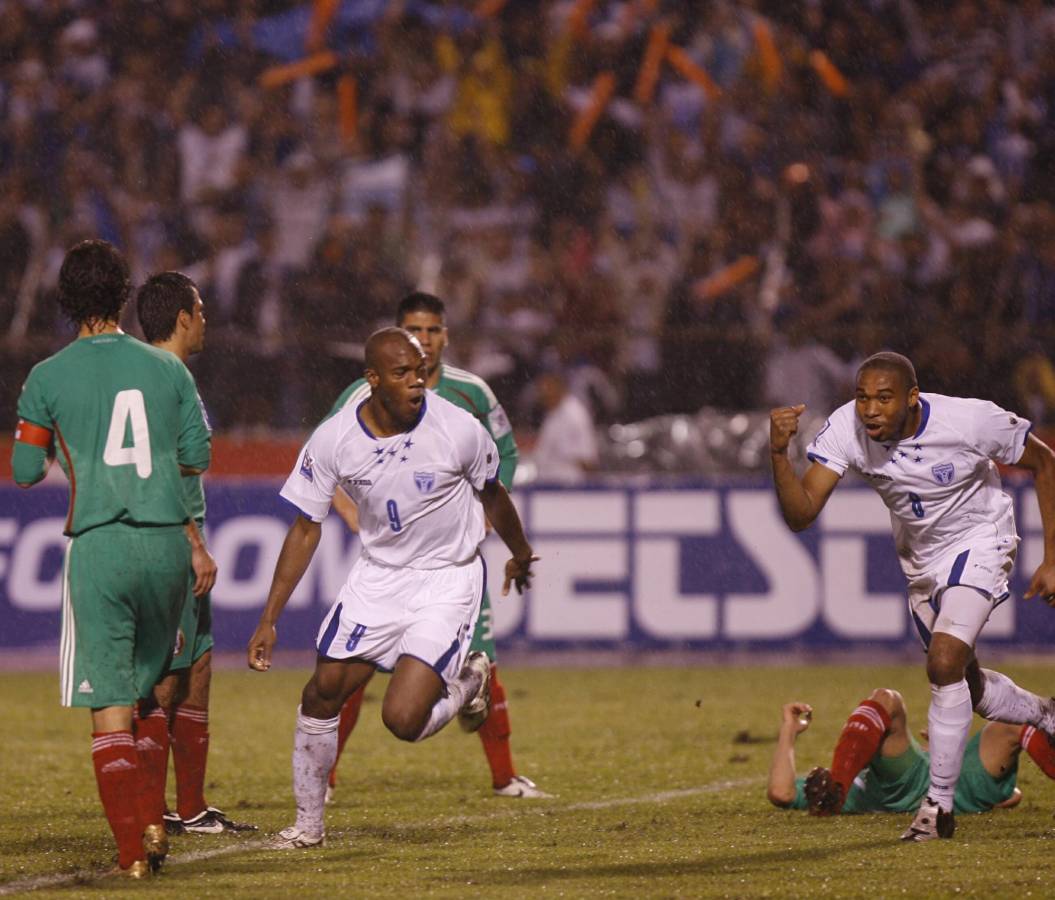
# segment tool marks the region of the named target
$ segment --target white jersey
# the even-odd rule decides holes
[[[1017,544],[1012,500],[1002,489],[995,462],[1014,464],[1021,458],[1032,423],[987,401],[920,393],[922,412],[919,428],[911,438],[880,443],[868,437],[851,401],[836,410],[808,447],[807,457],[842,476],[850,468],[867,479],[889,509],[897,552],[906,575],[911,578],[931,568],[952,549],[976,539],[1012,538]]]
[[[474,492],[497,477],[499,454],[489,434],[473,416],[429,390],[417,422],[409,431],[388,437],[374,437],[359,415],[364,402],[349,404],[319,426],[308,441],[280,493],[310,519],[318,522],[325,518],[339,484],[358,505],[360,536],[366,556],[385,566],[430,569],[463,564],[474,558],[485,535],[483,507]]]

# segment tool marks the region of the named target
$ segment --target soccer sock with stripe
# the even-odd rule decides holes
[[[188,820],[206,810],[204,786],[209,744],[208,710],[202,707],[184,703],[176,706],[171,722],[172,754],[176,779],[177,813],[182,820]]]
[[[366,685],[363,685],[350,695],[341,709],[338,730],[337,756],[329,774],[328,782],[331,787],[335,787],[337,764],[346,743],[357,722],[364,696]]]
[[[1031,724],[1050,733],[1055,733],[1055,699],[1042,697],[1018,686],[1012,679],[1000,672],[981,668],[983,694],[974,710],[986,719],[1014,724]]]
[[[491,705],[489,715],[478,732],[492,775],[493,788],[501,788],[509,784],[515,775],[510,744],[511,729],[505,690],[498,678],[497,666],[491,665]]]
[[[460,673],[458,677],[447,685],[447,695],[439,699],[432,708],[429,719],[424,728],[415,740],[419,741],[423,740],[439,731],[455,716],[466,701],[476,693],[480,686],[480,678],[474,671],[464,676]]]
[[[879,703],[869,699],[861,701],[848,718],[835,747],[831,769],[833,780],[842,786],[844,800],[856,776],[868,764],[878,751],[891,722],[889,714]]]
[[[126,869],[135,861],[145,859],[142,838],[145,825],[141,818],[138,799],[141,792],[140,770],[135,742],[131,731],[92,733],[92,757],[98,788],[104,811],[117,844],[119,865]]]
[[[963,763],[963,754],[967,743],[973,712],[969,689],[965,678],[948,685],[931,685],[931,700],[928,716],[928,723],[931,781],[928,796],[944,810],[952,812],[955,789]]]
[[[337,751],[339,716],[328,719],[318,719],[304,715],[298,706],[298,712],[292,761],[294,791],[297,808],[296,827],[312,836],[321,836],[324,832],[323,816],[328,775],[336,761]]]
[[[168,727],[168,713],[160,706],[147,707],[140,704],[136,711],[133,723],[136,749],[139,759],[141,788],[140,805],[144,824],[162,824],[165,810],[165,795],[170,741]]]
[[[1055,779],[1055,750],[1048,735],[1044,732],[1031,725],[1024,725],[1020,734],[1020,744],[1043,772],[1050,778]]]

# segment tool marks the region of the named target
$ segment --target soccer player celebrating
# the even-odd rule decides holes
[[[193,380],[182,362],[123,333],[117,324],[131,289],[127,264],[115,248],[101,240],[77,243],[66,255],[59,274],[58,305],[79,329],[76,340],[32,369],[20,396],[13,459],[14,481],[26,488],[42,479],[57,444],[70,487],[70,504],[64,532],[70,537],[65,560],[60,672],[63,705],[91,708],[92,755],[101,801],[118,847],[118,873],[142,878],[158,867],[168,850],[163,821],[164,790],[145,778],[133,734],[133,705],[149,695],[168,665],[187,591],[188,571],[194,569],[194,594],[202,596],[213,586],[216,568],[186,507],[180,476],[201,473],[210,461],[210,436]]]
[[[485,567],[478,548],[485,535],[485,515],[514,556],[505,565],[504,590],[528,587],[534,556],[514,507],[498,478],[498,452],[486,430],[469,414],[435,394],[426,395],[427,359],[416,338],[398,327],[375,332],[366,343],[366,374],[371,396],[358,405],[348,405],[318,427],[302,451],[280,494],[301,511],[291,526],[278,559],[267,603],[248,647],[248,664],[258,672],[269,669],[279,615],[309,564],[321,535],[321,525],[339,485],[348,491],[358,510],[362,552],[318,632],[316,669],[302,692],[294,744],[293,773],[298,820],[276,837],[277,848],[319,846],[324,840],[323,814],[328,775],[336,758],[339,715],[343,702],[379,668],[393,673],[382,702],[382,720],[402,740],[417,741],[434,734],[458,713],[476,729],[488,716],[490,663],[485,653],[468,653],[485,585]]]
[[[444,301],[428,293],[414,292],[403,298],[397,309],[396,324],[418,338],[426,357],[427,373],[426,387],[470,413],[485,427],[497,445],[499,456],[498,476],[505,489],[511,490],[518,459],[518,451],[512,430],[504,411],[488,385],[472,373],[443,363],[442,356],[448,340]],[[486,652],[491,662],[491,703],[489,715],[477,732],[492,774],[492,789],[497,796],[512,798],[547,798],[551,796],[538,788],[530,779],[515,772],[510,743],[511,730],[505,690],[498,677],[491,602],[485,585],[480,613],[474,632],[470,652]],[[338,737],[338,759],[356,723],[365,691],[365,684],[350,696],[342,708]],[[358,406],[370,396],[370,386],[365,378],[353,382],[340,396],[327,416],[333,416],[346,405]],[[358,530],[357,510],[342,490],[334,496],[334,508],[353,530]],[[336,784],[336,761],[329,775],[328,802]]]
[[[195,596],[189,586],[171,665],[153,693],[156,703],[140,705],[137,735],[142,760],[151,762],[148,771],[152,777],[159,778],[164,792],[170,744],[176,776],[177,813],[164,813],[167,833],[217,834],[226,831],[252,831],[257,827],[230,820],[222,811],[205,803],[204,784],[209,743],[208,710],[213,639],[210,595]],[[183,363],[204,348],[206,318],[198,288],[190,278],[178,272],[163,272],[150,277],[137,293],[137,312],[145,338],[154,346],[173,354]],[[182,482],[187,509],[200,531],[204,532],[205,498],[200,474],[183,476]]]
[[[848,718],[836,743],[831,768],[814,768],[805,779],[795,775],[795,741],[811,725],[812,707],[802,701],[785,704],[777,743],[768,775],[767,798],[777,807],[804,810],[815,816],[871,812],[912,812],[925,800],[929,784],[929,757],[912,736],[903,699],[899,691],[880,688],[859,703]],[[1055,778],[1055,751],[1047,735],[1032,726],[989,722],[966,744],[962,756],[962,772],[955,789],[954,812],[975,813],[1018,805],[1022,795],[1016,785],[1019,753],[1024,749],[1049,778]],[[828,786],[834,779],[842,791],[833,793]],[[845,798],[833,804],[835,797]]]
[[[974,643],[995,606],[1008,597],[1008,579],[1018,542],[1011,498],[1002,491],[995,462],[1021,466],[1033,472],[1043,524],[1045,554],[1024,595],[1055,600],[1055,456],[1049,447],[1030,433],[1031,423],[989,402],[920,392],[912,362],[899,354],[884,351],[866,359],[857,373],[855,400],[836,410],[807,449],[811,464],[800,479],[786,455],[804,405],[771,411],[771,453],[776,493],[785,522],[798,532],[814,522],[843,474],[853,468],[873,486],[890,511],[897,553],[908,582],[908,607],[927,652],[927,674],[932,687],[929,712],[930,786],[912,825],[901,835],[903,840],[924,841],[954,835],[953,801],[974,708],[984,718],[1017,724],[1030,723],[1050,734],[1055,732],[1055,702],[1024,691],[1004,675],[980,667],[974,655]],[[845,793],[845,780],[832,779],[830,790]],[[843,801],[836,795],[828,805],[837,806]]]

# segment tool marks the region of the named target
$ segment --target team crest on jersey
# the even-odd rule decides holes
[[[435,485],[435,474],[430,472],[414,472],[414,481],[420,493],[425,494],[431,492]]]
[[[931,467],[932,474],[937,482],[942,485],[947,485],[951,483],[954,477],[955,471],[953,463],[942,463]]]
[[[313,461],[309,453],[305,452],[299,470],[300,474],[310,482],[314,482],[313,469]]]

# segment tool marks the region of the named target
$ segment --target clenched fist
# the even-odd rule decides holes
[[[773,409],[770,414],[770,437],[771,453],[778,454],[785,454],[792,436],[797,433],[799,419],[806,407],[805,403],[793,406]]]

